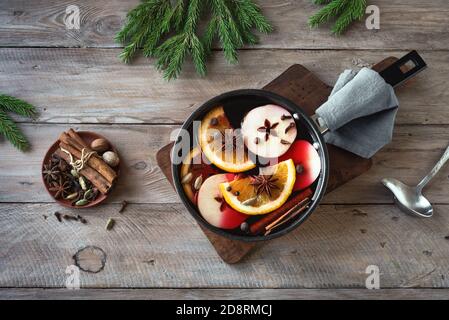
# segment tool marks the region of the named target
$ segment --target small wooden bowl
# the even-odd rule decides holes
[[[56,202],[63,206],[70,208],[81,209],[94,207],[98,205],[107,199],[111,191],[115,187],[113,186],[108,194],[103,194],[99,192],[96,199],[83,206],[76,206],[72,205],[72,201],[63,199],[55,199],[53,193],[49,189],[49,187],[44,178],[43,173],[43,166],[48,163],[51,158],[53,154],[59,147],[60,140],[53,143],[46,153],[43,160],[41,167],[41,175],[43,183],[47,191]],[[76,131],[85,142],[89,146],[93,140],[101,138],[105,139],[109,142],[111,150],[118,155],[117,151],[114,147],[109,141],[109,140],[98,134],[93,132],[87,131]],[[117,180],[120,170],[121,162],[117,167],[112,169],[117,172]],[[115,180],[114,185],[117,184]]]

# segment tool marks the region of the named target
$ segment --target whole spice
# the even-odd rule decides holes
[[[84,194],[84,199],[88,200],[92,200],[91,199],[93,195],[93,191],[92,189],[88,189]]]
[[[221,212],[225,209],[226,205],[226,203],[224,199],[225,198],[223,198],[219,196],[218,196],[214,198],[216,201],[220,203],[220,208],[219,208]]]
[[[270,135],[275,136],[277,136],[276,132],[274,130],[278,125],[279,123],[277,122],[273,124],[272,125],[268,119],[265,119],[264,124],[264,125],[258,128],[257,131],[265,133],[265,141],[267,141],[268,140]]]
[[[100,138],[92,141],[91,146],[90,146],[92,150],[97,152],[102,153],[108,150],[110,146],[108,141],[106,139]]]
[[[259,175],[257,176],[253,176],[252,181],[249,183],[254,186],[256,190],[256,194],[259,195],[265,192],[268,196],[272,197],[273,190],[278,190],[279,188],[276,184],[277,180],[279,179],[273,177],[273,175]]]
[[[55,216],[59,222],[62,222],[62,216],[60,212],[57,211],[55,212],[54,213]]]
[[[79,215],[77,215],[78,220],[82,223],[85,224],[87,224],[87,220],[83,217]]]
[[[78,221],[78,218],[75,216],[70,215],[66,214],[64,214],[63,217],[65,220],[71,220]]]
[[[203,179],[201,174],[200,176],[199,176],[195,179],[194,186],[195,190],[199,190],[203,182]]]
[[[86,199],[80,199],[82,200],[78,200],[75,204],[75,206],[84,206],[90,202]]]
[[[121,204],[121,206],[119,210],[119,213],[123,213],[125,209],[128,204],[128,202],[124,200],[123,200]]]
[[[78,192],[75,192],[70,194],[66,197],[64,198],[67,200],[72,200],[79,196]]]
[[[116,167],[119,163],[119,158],[117,154],[111,151],[108,151],[104,153],[102,157],[103,157],[103,159],[108,165],[112,167]]]
[[[286,135],[288,132],[289,131],[293,128],[297,126],[296,125],[294,122],[292,122],[286,127],[285,132]]]
[[[251,234],[255,235],[266,232],[266,227],[275,221],[280,217],[290,210],[296,206],[302,201],[307,198],[311,197],[313,191],[309,188],[294,196],[284,204],[281,208],[277,209],[272,212],[265,215],[260,219],[252,224],[251,223],[250,230]]]
[[[58,167],[53,165],[51,161],[49,163],[43,166],[43,172],[42,170],[43,176],[45,181],[49,184],[53,181],[57,180],[60,174],[59,168]]]
[[[249,230],[249,224],[245,221],[246,222],[242,222],[240,226],[241,231],[246,232],[250,231]]]
[[[111,218],[109,219],[108,220],[106,224],[105,229],[109,231],[110,230],[114,227],[115,223],[115,220]]]
[[[78,172],[74,169],[71,170],[71,175],[76,178],[79,178],[79,176]]]
[[[191,179],[192,181],[193,175],[190,171],[188,174],[187,172],[186,176],[185,174],[181,180],[181,184],[183,184],[190,183]]]
[[[70,188],[70,182],[68,181],[64,181],[62,177],[59,177],[59,181],[53,181],[50,186],[49,189],[50,191],[54,193],[54,198],[56,199],[63,198],[68,195],[68,191]]]
[[[80,176],[78,180],[79,183],[83,191],[84,189],[84,191],[87,190],[87,186],[86,181],[84,177]]]

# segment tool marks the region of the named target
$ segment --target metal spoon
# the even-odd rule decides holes
[[[438,172],[443,166],[449,158],[449,146],[445,151],[441,158],[429,173],[421,181],[417,186],[409,186],[393,178],[386,178],[382,180],[383,185],[393,193],[396,203],[400,209],[406,213],[427,218],[433,216],[433,209],[431,204],[422,194],[422,190]]]

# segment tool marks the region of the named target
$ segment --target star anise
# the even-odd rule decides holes
[[[53,164],[50,160],[49,163],[46,165],[44,164],[42,172],[45,180],[49,185],[52,181],[59,179],[58,178],[60,174],[60,171],[58,167],[53,165]]]
[[[276,131],[273,130],[278,126],[279,122],[273,123],[272,125],[268,119],[265,119],[264,124],[264,125],[258,128],[257,131],[265,133],[265,141],[267,141],[268,140],[270,135],[274,136],[278,136],[277,135]]]
[[[51,182],[51,186],[49,188],[50,191],[55,193],[54,195],[55,199],[59,199],[59,198],[67,196],[69,191],[71,187],[71,185],[70,181],[65,180],[64,181],[60,175],[59,180],[60,181],[55,181]]]
[[[265,193],[271,197],[272,197],[272,192],[273,190],[277,190],[280,188],[274,183],[279,180],[277,179],[279,178],[274,178],[273,175],[261,175],[257,176],[253,176],[251,182],[249,183],[255,187],[257,196],[265,192]]]

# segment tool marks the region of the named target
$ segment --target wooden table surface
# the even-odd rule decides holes
[[[381,30],[366,30],[363,22],[358,23],[342,38],[331,36],[328,29],[308,30],[306,18],[318,8],[308,0],[258,0],[277,31],[261,38],[261,45],[240,51],[240,65],[228,65],[219,51],[213,53],[207,79],[198,77],[188,64],[180,79],[166,83],[149,60],[140,57],[131,65],[122,64],[117,57],[122,49],[112,40],[127,13],[139,1],[105,0],[1,0],[0,5],[0,91],[24,99],[37,106],[41,115],[35,122],[16,118],[33,145],[29,153],[20,153],[0,137],[0,298],[210,298],[362,298],[449,298],[449,290],[436,290],[449,287],[449,167],[445,167],[425,193],[435,206],[434,218],[423,220],[404,215],[393,205],[392,198],[379,182],[384,177],[397,177],[413,185],[432,167],[449,142],[449,2],[445,0],[372,0],[381,10]],[[370,171],[325,197],[322,205],[299,229],[258,249],[240,264],[228,265],[221,261],[156,165],[155,152],[170,141],[170,132],[204,101],[222,92],[239,88],[260,88],[294,63],[301,63],[329,84],[333,84],[341,71],[365,63],[375,63],[388,56],[400,56],[416,48],[430,66],[413,83],[397,91],[400,102],[393,142],[376,155]],[[41,161],[49,145],[68,127],[95,131],[109,138],[119,150],[124,164],[119,185],[105,205],[81,212],[89,223],[57,222],[53,212],[72,213],[57,205],[46,192],[40,178]],[[81,290],[65,290],[67,266],[73,264],[72,256],[82,247],[95,245],[108,254],[104,269],[97,273],[80,272]],[[81,14],[81,30],[66,30],[63,22],[66,6],[78,4]],[[366,269],[368,265],[379,265],[381,290],[365,290]],[[103,227],[110,216],[117,221],[113,230],[107,232]],[[122,199],[131,202],[122,215],[118,213]]]

